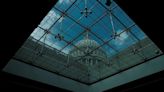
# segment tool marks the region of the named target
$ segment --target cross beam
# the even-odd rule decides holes
[[[86,27],[80,23],[70,16],[68,15],[66,15],[66,16],[79,25],[85,29],[87,29],[87,27]],[[55,7],[54,7],[56,10],[62,13],[62,12],[64,12],[59,9]],[[98,36],[92,33],[94,35],[97,37]],[[100,40],[104,42],[101,38]],[[96,22],[98,22],[97,20]],[[100,21],[100,20],[99,19],[99,21]],[[100,38],[100,37],[99,36],[99,38]],[[111,46],[110,45],[110,47],[111,47]],[[112,47],[112,49],[113,49],[113,48]],[[116,51],[116,50],[115,49],[115,51]]]

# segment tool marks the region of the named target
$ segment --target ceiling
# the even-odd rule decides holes
[[[125,11],[129,13],[129,9],[127,9],[127,6],[133,6],[133,8],[132,9],[134,9],[134,11],[131,10],[130,13],[131,15],[130,17],[131,17],[136,20],[135,21],[137,21],[137,23],[138,25],[141,26],[142,29],[146,29],[144,30],[146,33],[149,34],[149,36],[152,38],[153,41],[155,41],[158,45],[159,46],[160,42],[159,42],[161,38],[153,39],[156,38],[156,37],[153,36],[154,34],[158,34],[158,35],[161,33],[159,31],[158,32],[156,31],[156,32],[152,31],[151,32],[148,30],[147,29],[156,29],[156,30],[159,29],[159,27],[157,27],[157,24],[156,25],[153,24],[156,22],[155,19],[153,19],[151,20],[152,21],[152,24],[150,23],[150,20],[148,20],[150,17],[152,17],[157,14],[152,14],[149,12],[147,14],[145,12],[141,14],[139,11],[135,11],[135,9],[137,10],[136,8],[134,9],[134,7],[135,5],[130,3],[129,5],[128,4],[124,4],[125,7],[124,8],[125,8]],[[12,35],[9,35],[9,36],[14,39],[10,39],[9,41],[11,42],[16,42],[17,40],[20,40],[18,41],[19,44],[17,44],[17,46],[16,45],[13,45],[13,48],[9,48],[9,46],[11,47],[10,45],[7,44],[4,44],[4,48],[9,49],[8,51],[11,51],[11,52],[8,52],[8,54],[5,54],[5,53],[2,55],[7,56],[3,58],[8,58],[8,59],[11,59],[9,57],[12,57],[15,51],[20,47],[21,44],[24,42],[25,39],[26,39],[29,35],[30,34],[30,31],[29,31],[30,30],[30,27],[29,27],[26,25],[26,27],[27,29],[25,29],[26,31],[24,31],[22,32],[22,29],[21,29],[22,27],[13,27],[12,30],[14,29],[14,30],[17,30],[16,32],[18,32],[19,33],[11,32]],[[28,9],[26,9],[27,10],[25,14],[22,15],[26,15],[27,17],[26,17],[26,19],[23,20],[21,20],[19,24],[22,25],[23,27],[25,27],[25,25],[24,24],[21,24],[22,22],[27,21],[26,24],[27,24],[28,21],[30,20],[26,20],[29,19],[29,16],[27,16],[27,15],[31,14],[28,10]],[[38,18],[38,15],[36,14],[37,17],[34,17],[35,19],[32,20],[36,20],[37,22],[35,22],[35,26],[38,25],[39,21],[43,18],[41,18],[40,17]],[[44,17],[44,15],[46,15],[47,12],[50,9],[51,6],[49,6],[49,8],[46,7],[44,9],[47,9],[47,10],[44,10],[45,13],[42,13],[41,15],[39,12],[38,14],[40,14],[40,16],[43,16]],[[33,25],[33,26],[31,26],[31,29],[34,29],[34,23],[30,21],[29,25]],[[148,9],[149,10],[149,9],[152,9],[152,8],[149,7],[149,8],[144,8],[144,7],[142,7],[143,9],[142,11]],[[137,12],[135,14],[137,14],[138,16],[140,16],[140,18],[133,15],[134,14],[134,11]],[[41,9],[41,7],[44,7],[41,4],[40,7],[38,7],[38,10]],[[155,7],[153,9],[160,9],[158,7],[155,8]],[[37,10],[36,8],[34,8],[35,9],[34,12],[36,12]],[[149,26],[147,25],[147,28],[145,24],[150,24]],[[157,20],[161,17],[156,17]],[[147,21],[144,21],[145,19],[144,18],[146,18],[147,19]],[[139,9],[138,10],[140,9],[141,10],[141,7],[138,7]],[[152,4],[151,4],[150,5],[148,4],[148,6],[151,6]],[[16,14],[13,15],[16,15],[18,12],[16,11]],[[121,1],[118,0],[120,4]],[[145,17],[145,16],[148,16],[149,15],[149,18],[148,17]],[[150,25],[153,25],[153,26],[151,26],[151,28],[150,28]],[[21,34],[26,34],[26,36]],[[36,3],[33,6],[35,6],[37,3]],[[15,9],[15,10],[19,10],[19,9]],[[6,52],[6,50],[5,51],[3,50],[2,51]],[[8,61],[6,59],[4,61]],[[144,17],[141,17],[142,16],[144,15]],[[15,25],[13,24],[14,26],[16,26],[16,24]],[[141,5],[144,5],[144,4],[141,4]],[[158,14],[159,12],[156,12]],[[19,17],[16,17],[18,19]],[[36,18],[38,18],[37,21]],[[137,20],[137,18],[140,20]],[[18,31],[18,30],[21,30],[21,31]],[[20,39],[22,37],[23,39]],[[13,48],[16,48],[13,50]],[[52,4],[54,4],[54,2]],[[126,7],[125,5],[127,5]],[[27,29],[29,29],[28,31]],[[160,37],[162,37],[162,35]],[[16,46],[16,47],[14,47],[14,46]],[[7,57],[8,55],[9,57]],[[121,3],[120,6],[122,3]],[[8,41],[5,41],[8,42]],[[30,4],[31,2],[29,4]],[[9,18],[11,18],[9,17]],[[13,20],[11,19],[11,20]],[[21,28],[19,29],[19,28]],[[13,35],[13,34],[15,34]],[[163,47],[161,46],[161,47]],[[126,0],[125,0],[126,1]],[[128,0],[127,0],[128,1]],[[138,3],[139,4],[139,3]],[[23,4],[22,4],[23,5]],[[131,5],[130,4],[131,4]],[[23,7],[23,6],[22,6]],[[19,11],[20,12],[20,11]],[[46,12],[45,11],[46,11]],[[7,13],[8,14],[8,13]],[[34,14],[34,13],[33,13]],[[24,26],[23,26],[24,25]],[[159,26],[159,25],[158,25]],[[31,30],[32,31],[32,30]],[[13,34],[12,33],[13,33]],[[22,35],[22,36],[21,35]],[[23,37],[22,36],[23,36]]]
[[[111,76],[129,68],[144,62],[152,58],[162,54],[162,52],[149,38],[139,27],[134,21],[129,18],[127,14],[114,2],[109,6],[105,6],[105,0],[95,1],[97,0],[87,1],[87,2],[80,0],[61,0],[55,4],[40,23],[35,29],[30,36],[14,56],[14,58],[21,61],[49,71],[66,77],[80,82],[86,84],[92,84],[99,81],[103,79]],[[103,50],[107,53],[108,59],[106,63],[102,63],[98,65],[91,68],[91,76],[88,75],[88,67],[82,65],[76,62],[70,63],[74,59],[69,56],[69,50],[74,49],[72,48],[78,49],[75,44],[84,38],[84,33],[90,28],[89,34],[89,38],[96,41],[100,44],[99,48],[95,49],[103,48]],[[87,14],[81,12],[89,12]]]

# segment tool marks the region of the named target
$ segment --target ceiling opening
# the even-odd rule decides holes
[[[142,30],[138,25],[134,23],[126,13],[113,1],[106,4],[106,0],[59,0],[52,8],[47,14],[30,36],[23,45],[17,52],[14,56],[14,58],[26,63],[39,67],[43,68],[54,73],[59,74],[66,77],[86,84],[90,84],[94,83],[119,72],[133,66],[155,57],[163,53],[149,38]]]

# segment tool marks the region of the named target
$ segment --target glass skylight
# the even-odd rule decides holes
[[[14,57],[18,60],[28,63],[40,68],[43,68],[51,72],[61,75],[65,77],[70,78],[83,83],[94,83],[102,79],[113,75],[121,71],[129,68],[161,54],[162,53],[158,47],[152,42],[133,20],[131,20],[125,12],[113,1],[110,6],[105,5],[106,0],[59,0],[52,8],[47,14],[37,27],[32,33],[25,43],[18,51]],[[88,48],[82,48],[86,46]]]
[[[112,51],[112,47],[110,49],[108,45],[112,46],[113,48],[117,50],[117,53],[120,51],[127,48],[131,45],[137,42],[137,40],[138,39],[144,39],[146,35],[143,32],[125,13],[115,2],[112,2],[111,6],[110,7],[105,5],[106,0],[99,0],[99,2],[96,0],[86,0],[86,6],[92,13],[87,16],[86,18],[84,14],[81,14],[81,11],[84,11],[85,7],[85,0],[59,0],[57,4],[53,7],[35,30],[35,31],[30,35],[36,39],[46,43],[46,44],[51,46],[55,48],[56,49],[61,50],[68,55],[69,49],[74,47],[70,44],[68,45],[67,41],[70,42],[75,43],[84,38],[79,36],[86,30],[84,29],[88,28],[92,31],[89,34],[91,39],[95,40],[100,44],[102,44],[107,41],[111,39],[113,39],[104,46],[105,51],[109,51],[107,53],[111,52],[111,56],[114,52],[116,55],[116,52]],[[60,40],[54,38],[55,34],[56,35],[59,34],[63,36],[66,41],[58,41]],[[113,36],[114,30],[116,34],[121,34],[114,39],[113,38],[114,34]],[[137,39],[132,35],[131,36],[131,31],[137,38]],[[44,29],[45,30],[46,30],[50,32],[51,33],[45,33]],[[47,34],[44,36],[42,35]]]

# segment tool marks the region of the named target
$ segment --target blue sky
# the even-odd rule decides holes
[[[95,1],[97,0],[86,0],[88,2],[87,7],[93,12],[87,18],[83,15],[80,12],[84,10],[85,6],[84,7],[84,2],[85,0],[77,0],[77,1],[73,7],[68,10],[67,13],[70,16],[86,27],[90,27],[97,19],[103,15],[104,15],[101,21],[91,27],[91,31],[95,33],[105,41],[109,40],[111,38],[112,32],[112,26],[109,12],[106,11],[100,4]],[[50,31],[55,34],[59,33],[65,37],[63,38],[69,41],[85,30],[85,29],[80,26],[66,16],[64,16],[48,31]],[[118,37],[110,42],[108,43],[111,45],[115,48],[119,50],[122,50],[126,48],[136,42],[136,41],[131,38],[131,34],[124,32]],[[110,7],[105,6],[110,9],[111,9],[116,6],[118,6],[112,10],[112,13],[119,18],[120,21],[123,22],[126,27],[130,27],[131,25],[135,24],[118,5],[117,5],[114,1]],[[39,26],[40,26],[45,29],[49,29],[52,24],[61,16],[61,13],[53,8],[52,8],[45,17],[40,23]],[[60,41],[56,39],[51,34],[47,34],[49,35],[45,36],[40,40],[43,42],[45,37],[46,37],[45,43],[59,50],[67,44],[63,41]],[[63,11],[64,11],[76,0],[59,0],[57,4],[53,6],[55,7]],[[116,18],[112,16],[113,23],[115,31],[119,33],[126,29],[125,28]],[[138,38],[142,39],[146,36],[140,28],[136,25],[130,29]],[[39,39],[44,33],[45,32],[41,29],[37,27],[31,35],[33,37],[37,39]],[[116,54],[116,52],[107,46],[105,44],[102,48],[106,50],[109,55]],[[90,39],[96,40],[99,44],[103,44],[103,42],[97,38],[92,34],[90,34]],[[62,51],[66,53],[70,53],[68,52],[74,47],[70,45],[64,49]],[[76,44],[79,40],[83,39],[83,35],[81,35],[78,39],[73,42],[73,44]],[[99,0],[105,5],[106,0]]]

